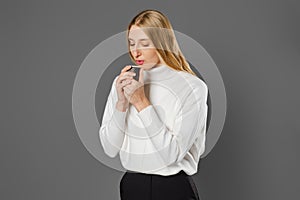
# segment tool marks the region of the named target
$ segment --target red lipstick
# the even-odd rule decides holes
[[[144,60],[136,60],[136,62],[138,65],[142,65],[144,62]]]

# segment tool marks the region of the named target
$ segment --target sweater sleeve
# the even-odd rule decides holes
[[[107,100],[102,120],[102,122],[101,126],[99,130],[99,135],[101,143],[105,153],[110,157],[115,157],[119,152],[123,143],[124,138],[125,122],[126,116],[128,109],[124,112],[119,111],[116,107],[117,99],[117,93],[115,85],[116,80],[118,76],[114,79],[114,80]]]
[[[180,104],[180,108],[176,113],[174,125],[171,129],[167,127],[160,118],[154,105],[149,105],[137,114],[141,120],[152,143],[155,149],[154,156],[158,157],[162,160],[164,167],[177,162],[180,162],[191,148],[196,139],[201,141],[200,154],[202,154],[205,147],[206,129],[207,109],[207,105],[206,103],[208,91],[207,87],[205,84],[192,90]],[[165,113],[166,118],[169,113]]]

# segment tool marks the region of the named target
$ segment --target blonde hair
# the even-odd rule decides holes
[[[163,60],[168,66],[176,70],[181,71],[185,71],[191,74],[197,76],[192,70],[189,65],[182,53],[177,42],[173,29],[170,22],[167,17],[160,12],[156,10],[152,10],[148,9],[141,12],[134,17],[128,26],[127,31],[127,42],[129,34],[130,27],[134,25],[144,29],[143,30],[153,43],[157,51],[159,58]],[[130,51],[129,42],[128,43],[128,47],[130,56],[133,62],[136,62]]]

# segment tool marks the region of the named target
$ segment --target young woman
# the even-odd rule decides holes
[[[111,157],[115,157],[119,153],[122,164],[127,171],[123,176],[120,183],[120,196],[122,200],[199,200],[198,191],[191,176],[197,172],[199,159],[205,148],[207,109],[207,102],[208,89],[205,83],[194,74],[179,48],[171,25],[167,17],[157,10],[144,10],[132,19],[128,27],[127,34],[129,53],[132,61],[141,68],[138,81],[134,79],[135,74],[129,70],[131,66],[124,67],[119,75],[115,78],[107,101],[99,134],[100,140],[106,154]]]

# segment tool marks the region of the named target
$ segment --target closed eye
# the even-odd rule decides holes
[[[144,44],[141,46],[146,47],[150,46],[148,45],[150,44]],[[130,44],[130,46],[134,46],[136,44]]]

